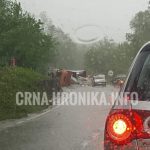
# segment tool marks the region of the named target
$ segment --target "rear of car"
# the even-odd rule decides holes
[[[122,74],[118,75],[114,78],[113,82],[112,82],[114,86],[122,87],[126,79],[126,75],[125,74]]]
[[[106,121],[104,137],[104,149],[107,150],[127,150],[125,149],[132,150],[149,150],[150,148],[150,43],[146,43],[148,44],[144,45],[137,55],[132,65],[126,82],[120,93],[120,95],[116,101],[109,114]]]
[[[97,76],[93,76],[93,86],[98,86],[99,85],[106,86],[106,80],[105,75],[95,75]]]

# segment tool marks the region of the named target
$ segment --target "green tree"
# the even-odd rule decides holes
[[[84,56],[85,52],[87,49],[87,47],[83,45],[79,45],[78,43],[73,42],[73,41],[70,37],[70,36],[64,33],[61,28],[55,27],[50,19],[47,17],[46,12],[43,12],[39,15],[43,23],[44,21],[43,27],[46,34],[51,36],[55,39],[56,43],[56,46],[54,47],[56,56],[54,60],[50,65],[51,66],[58,68],[75,69],[84,69]]]
[[[129,42],[131,47],[129,48],[131,49],[130,53],[131,57],[135,57],[135,56],[138,51],[142,46],[145,43],[149,41],[150,41],[150,11],[148,10],[144,10],[146,11],[141,11],[137,13],[130,23],[130,28],[131,26],[132,33],[128,33],[127,36],[127,41]]]
[[[113,70],[115,74],[118,74],[127,73],[129,66],[131,62],[129,55],[130,55],[130,47],[128,43],[126,42],[120,44],[116,43],[112,40],[111,40],[104,38],[105,39],[99,42],[99,43],[95,45],[86,53],[85,58],[85,63],[87,70],[95,74],[96,72],[96,74],[100,73],[107,74],[109,70]]]
[[[39,20],[37,20],[32,16],[28,13],[23,11],[21,7],[20,3],[14,2],[7,0],[0,0],[0,51],[0,55],[1,57],[5,57],[9,60],[11,57],[15,57],[17,60],[17,65],[19,66],[30,67],[37,70],[44,70],[44,69],[48,63],[52,61],[54,57],[54,50],[55,42],[52,36],[50,35],[45,34],[44,30],[42,27],[43,23]]]

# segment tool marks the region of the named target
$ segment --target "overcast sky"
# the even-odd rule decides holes
[[[125,33],[130,32],[129,23],[136,13],[141,10],[145,10],[148,6],[148,0],[19,0],[17,1],[21,1],[23,8],[38,17],[40,13],[44,11],[46,12],[48,17],[52,19],[53,23],[57,26],[61,27],[64,32],[70,34],[72,38],[75,34],[76,29],[79,28],[80,30],[80,34],[78,31],[78,36],[82,39],[86,39],[95,38],[95,35],[100,37],[101,39],[105,36],[112,38],[116,41],[121,41],[125,40]],[[83,26],[88,26],[87,28],[83,28]]]

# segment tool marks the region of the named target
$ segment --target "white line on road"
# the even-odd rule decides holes
[[[29,117],[23,120],[20,120],[16,122],[12,122],[12,124],[10,123],[9,125],[3,126],[0,130],[1,131],[5,129],[13,127],[24,124],[28,122],[39,118],[53,111],[54,111],[62,106],[63,106],[63,105],[66,101],[67,100],[63,101],[62,102],[59,106],[58,106],[51,108],[46,109],[48,110],[43,110],[45,111],[41,113],[34,116]],[[69,92],[71,91],[70,89]]]

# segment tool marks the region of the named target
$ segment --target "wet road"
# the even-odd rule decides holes
[[[0,131],[0,150],[102,150],[103,142],[103,134],[105,119],[109,111],[110,106],[105,106],[62,106],[38,118],[15,127],[10,128]],[[101,87],[80,87],[76,86],[71,88],[71,91],[99,91],[99,92],[103,91],[108,93],[115,90],[110,85],[105,88]]]

